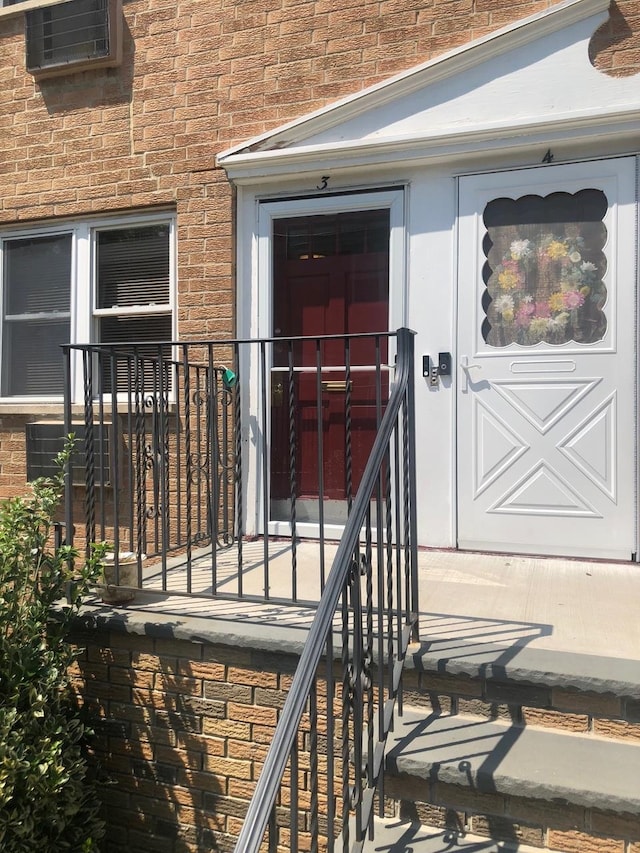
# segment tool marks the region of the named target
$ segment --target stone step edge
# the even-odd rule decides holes
[[[546,849],[512,842],[495,841],[482,836],[405,821],[398,818],[374,818],[375,832],[374,839],[365,841],[362,853],[374,853],[379,850],[388,853],[446,853],[466,853],[540,853]]]
[[[424,711],[404,708],[389,736],[385,758],[385,769],[388,774],[471,788],[480,792],[567,803],[581,807],[640,816],[640,787],[637,782],[640,763],[640,744],[569,733],[538,727],[528,727],[462,715],[425,716]]]
[[[404,666],[411,671],[459,675],[498,681],[510,681],[573,689],[587,692],[610,693],[619,696],[640,699],[640,659],[615,658],[603,655],[592,655],[560,650],[536,648],[516,644],[509,646],[466,640],[454,637],[431,640],[426,637],[419,643],[409,645]]]

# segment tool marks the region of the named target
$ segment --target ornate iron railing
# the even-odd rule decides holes
[[[259,850],[339,850],[344,852],[361,850],[368,830],[372,832],[375,807],[384,810],[383,760],[385,744],[400,693],[402,667],[409,639],[417,639],[416,524],[414,446],[413,359],[412,332],[399,330],[394,385],[315,616],[236,846],[236,853],[255,853]]]
[[[185,595],[254,597],[259,600],[317,601],[325,584],[326,572],[352,505],[397,372],[393,359],[404,333],[250,340],[66,346],[65,432],[79,435],[79,462],[67,481],[66,500],[67,542],[75,535],[76,544],[107,540],[114,544],[116,584],[121,554],[137,561],[137,587]],[[313,584],[302,566],[305,548],[302,535],[315,539]]]

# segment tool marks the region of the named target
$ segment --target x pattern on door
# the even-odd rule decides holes
[[[458,342],[461,369],[458,386],[458,542],[461,547],[520,553],[629,559],[636,550],[636,473],[634,447],[636,431],[635,290],[636,208],[634,157],[469,177],[460,181],[459,323]]]
[[[614,503],[616,498],[614,442],[616,399],[616,391],[593,403],[596,387],[601,384],[599,378],[570,381],[550,380],[540,382],[518,381],[496,381],[491,384],[500,402],[506,401],[515,417],[509,422],[487,404],[476,397],[474,401],[474,433],[476,440],[474,474],[474,497],[478,496],[495,484],[499,486],[501,476],[522,457],[525,466],[528,458],[536,461],[504,492],[498,487],[499,495],[486,511],[494,513],[531,513],[597,517],[601,515],[582,491],[575,488],[557,471],[560,466],[556,457],[559,453]],[[580,421],[577,425],[567,426],[563,416],[570,411],[575,412],[579,406]],[[573,479],[574,485],[580,481],[578,477]]]

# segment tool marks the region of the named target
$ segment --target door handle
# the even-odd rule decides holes
[[[483,365],[476,363],[469,363],[469,356],[463,355],[460,360],[460,365],[464,373],[464,382],[461,390],[465,393],[468,389],[468,383],[471,381],[470,376],[470,371],[474,369],[481,370]]]
[[[347,382],[346,380],[333,380],[329,381],[324,381],[321,383],[322,391],[325,392],[344,392],[351,387],[351,382]]]

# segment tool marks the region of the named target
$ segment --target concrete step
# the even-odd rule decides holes
[[[375,834],[373,841],[366,840],[363,849],[364,853],[453,853],[527,853],[540,853],[539,848],[516,843],[496,841],[467,833],[463,830],[452,830],[433,827],[395,818],[381,819],[374,819]]]
[[[452,624],[441,625],[437,634],[425,635],[421,643],[410,645],[406,666],[417,671],[463,676],[482,679],[536,684],[584,692],[609,693],[633,699],[640,699],[640,646],[634,658],[609,656],[596,649],[590,654],[563,649],[541,648],[527,644],[527,636],[519,636],[512,644],[503,644],[493,639],[493,634],[500,634],[491,623],[478,627],[477,620],[473,621],[473,631],[469,628],[467,633],[476,633],[476,638],[454,634],[460,617],[451,617]]]
[[[585,734],[590,733],[596,736],[640,742],[640,661],[534,648],[518,645],[505,647],[488,642],[467,641],[445,635],[412,647],[405,666],[404,693],[407,704],[423,708],[425,713],[445,714],[458,713]]]
[[[496,841],[529,844],[535,847],[577,853],[623,853],[640,851],[640,743],[550,729],[499,719],[492,720],[465,714],[425,714],[424,709],[405,707],[389,740],[386,757],[386,796],[395,802],[396,816],[415,825],[425,824],[457,832],[470,832]]]

